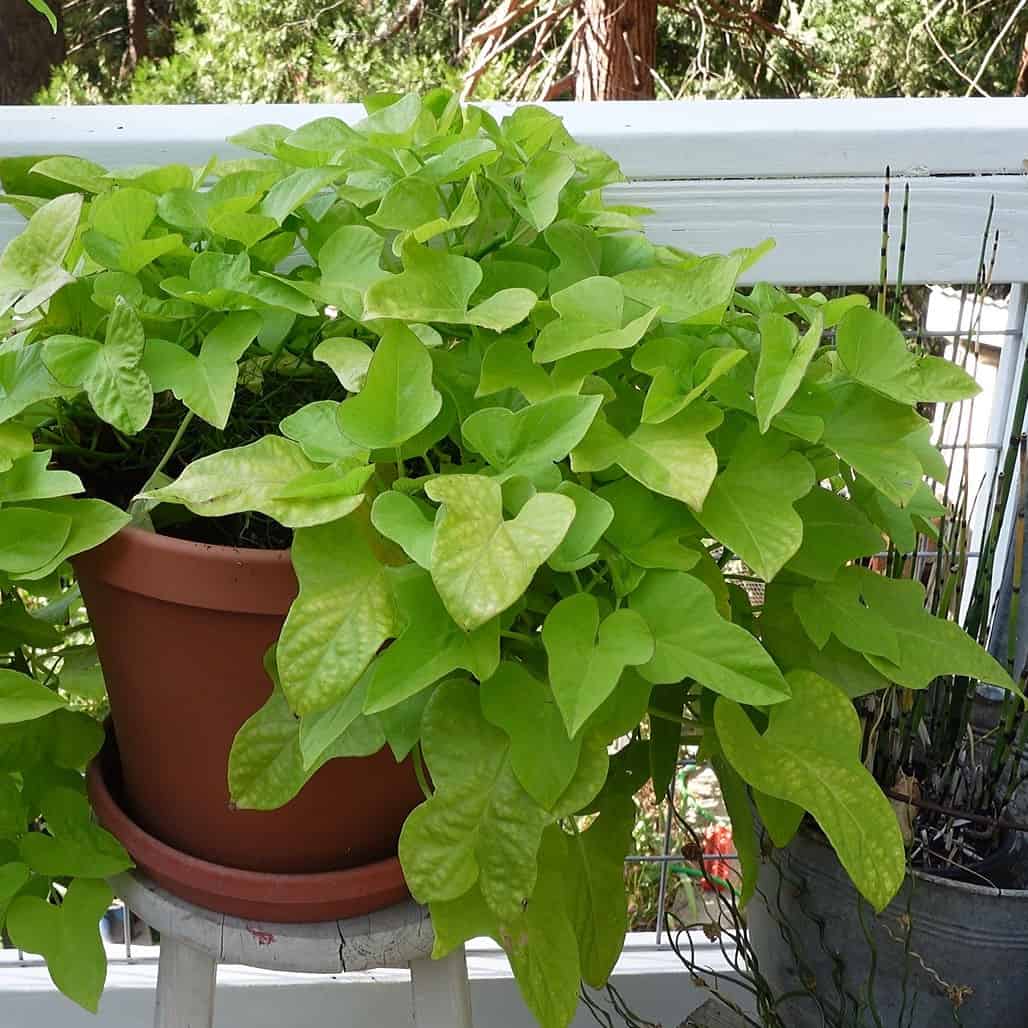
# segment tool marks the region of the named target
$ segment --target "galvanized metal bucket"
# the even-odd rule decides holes
[[[811,833],[801,833],[785,851],[778,851],[762,866],[759,894],[747,909],[750,940],[762,974],[779,1000],[778,1013],[785,1028],[938,1028],[956,1024],[971,1028],[1028,1025],[1028,889],[1006,890],[912,873],[896,898],[879,916],[857,894],[830,847]]]

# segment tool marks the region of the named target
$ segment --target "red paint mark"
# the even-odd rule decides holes
[[[259,946],[267,946],[275,943],[275,936],[273,933],[247,926],[247,930],[256,941]]]

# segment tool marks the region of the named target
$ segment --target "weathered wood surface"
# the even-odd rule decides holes
[[[352,919],[314,924],[277,924],[248,921],[199,908],[176,897],[138,875],[130,873],[112,879],[112,886],[125,903],[156,930],[222,962],[282,971],[334,973],[381,968],[406,968],[411,961],[427,958],[431,954],[434,938],[427,910],[411,902]]]

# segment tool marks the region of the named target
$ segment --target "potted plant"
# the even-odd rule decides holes
[[[764,615],[766,644],[783,668],[813,668],[850,689],[862,724],[861,757],[895,808],[908,853],[908,871],[901,891],[885,910],[867,912],[823,839],[797,819],[764,819],[765,841],[783,849],[768,856],[761,871],[761,901],[750,906],[746,919],[756,961],[751,970],[764,988],[766,1024],[788,1026],[906,1024],[920,1028],[951,1021],[970,1027],[1019,1021],[1028,997],[1028,980],[1009,955],[1025,947],[1028,873],[1023,851],[1024,740],[1028,735],[1024,697],[1011,678],[1023,686],[1028,674],[1018,586],[1024,577],[1025,438],[1016,427],[998,459],[996,476],[979,497],[960,457],[930,473],[939,485],[921,484],[903,516],[856,479],[852,497],[888,540],[888,551],[879,569],[896,591],[925,599],[921,624],[933,627],[910,650],[918,672],[856,646],[855,624],[828,636],[808,602],[786,582],[769,588]],[[941,630],[956,639],[958,619],[969,637],[988,645],[1006,670],[1005,690],[991,686],[1001,677],[978,660],[956,660],[936,654]],[[975,503],[988,504],[974,546],[982,552],[970,555],[968,509]],[[1011,424],[1022,426],[1028,401],[1028,373],[1023,373],[1015,398]],[[963,414],[946,402],[939,416],[943,432],[960,424]],[[1006,582],[994,606],[989,599],[998,555]],[[1009,554],[998,554],[1001,527],[1007,517],[1014,521]],[[983,265],[971,309],[984,302],[989,276]],[[978,344],[957,339],[952,347],[955,361]]]
[[[140,832],[156,811],[133,806],[133,749],[156,751],[162,717],[190,718],[172,763],[142,770],[176,789],[227,692],[245,688],[251,710],[233,708],[239,734],[218,758],[238,817],[281,805],[357,754],[410,763],[426,798],[406,818],[397,848],[407,886],[431,911],[438,956],[483,933],[505,947],[527,1004],[543,1026],[566,1026],[576,1010],[580,982],[602,986],[620,953],[626,922],[622,859],[630,846],[634,794],[650,777],[662,790],[676,764],[684,723],[696,726],[720,770],[734,820],[749,818],[745,789],[758,790],[765,817],[811,811],[860,891],[881,908],[903,881],[903,843],[891,805],[858,759],[859,724],[845,685],[809,670],[782,672],[741,583],[751,577],[792,583],[847,638],[852,623],[868,653],[924,687],[906,634],[883,648],[873,637],[882,624],[931,633],[939,663],[1005,684],[1007,675],[970,639],[926,614],[908,586],[846,566],[882,548],[881,532],[847,494],[859,477],[881,501],[903,506],[938,459],[914,402],[968,395],[974,382],[949,364],[911,358],[892,326],[857,297],[831,301],[735,284],[766,247],[705,258],[649,243],[636,225],[640,210],[604,205],[600,191],[621,176],[613,160],[573,141],[552,113],[522,106],[502,119],[439,92],[372,98],[359,125],[324,117],[297,130],[263,125],[235,139],[259,155],[240,161],[111,171],[63,156],[8,168],[7,199],[32,217],[0,261],[0,308],[11,333],[0,351],[0,429],[9,466],[0,481],[0,553],[12,632],[0,716],[10,723],[10,763],[6,927],[15,942],[47,955],[56,981],[80,1002],[93,1006],[103,978],[93,916],[110,896],[100,878],[127,865],[124,852],[90,821],[76,771],[100,742],[96,727],[74,716],[77,619],[54,637],[76,595],[57,592],[74,557],[111,695],[117,746],[91,774],[101,814],[143,863]],[[336,793],[291,831],[347,836]],[[246,637],[246,673],[202,678],[205,664]],[[156,647],[175,667],[156,691],[178,689],[180,713],[153,689]],[[52,753],[53,726],[74,717],[81,745]],[[750,892],[756,872],[755,842],[737,830]],[[386,765],[352,764],[351,793]],[[138,722],[119,712],[125,693],[143,693]],[[151,573],[134,570],[135,551],[145,552]],[[408,797],[402,766],[390,790]]]

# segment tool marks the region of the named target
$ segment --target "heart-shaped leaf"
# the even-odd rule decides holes
[[[239,360],[262,328],[262,319],[253,311],[243,311],[226,316],[204,339],[198,356],[194,356],[182,347],[164,340],[152,339],[146,345],[142,366],[150,378],[154,392],[170,390],[191,410],[217,429],[224,429],[231,410],[239,374]]]
[[[486,719],[504,731],[510,741],[510,763],[519,782],[534,800],[546,809],[552,808],[564,793],[577,771],[582,744],[581,736],[572,740],[565,728],[552,691],[520,665],[509,661],[500,664],[497,670],[481,687],[481,710]]]
[[[390,583],[397,612],[397,637],[391,646],[376,657],[370,668],[365,712],[375,713],[388,709],[402,702],[458,669],[467,670],[481,681],[489,679],[495,671],[500,659],[498,619],[493,619],[470,632],[463,631],[448,614],[429,574],[421,569],[409,566],[391,571]]]
[[[747,434],[739,444],[726,469],[714,480],[697,518],[711,534],[729,547],[766,581],[770,581],[799,549],[803,536],[803,522],[791,505],[814,487],[815,475],[810,463],[800,454],[789,450],[785,436],[755,438]]]
[[[639,669],[643,677],[654,683],[676,683],[690,677],[713,691],[751,705],[777,704],[788,698],[789,688],[781,673],[759,642],[747,631],[722,617],[716,610],[714,595],[699,579],[681,572],[650,572],[630,598],[630,608],[641,614],[652,634],[655,646],[653,658]]]
[[[65,706],[65,702],[59,694],[22,673],[7,669],[0,669],[0,724],[10,724],[36,719]]]
[[[317,525],[344,517],[364,502],[363,488],[369,473],[368,468],[347,460],[323,469],[309,460],[298,443],[276,436],[266,436],[255,442],[238,448],[219,451],[190,463],[174,483],[141,493],[140,498],[159,502],[181,503],[196,514],[211,517],[247,511],[259,511],[290,527],[299,528]]]
[[[868,308],[860,307],[847,312],[838,326],[836,343],[838,353],[847,372],[855,379],[887,397],[905,405],[921,402],[954,402],[969,398],[980,392],[980,387],[968,373],[949,360],[933,356],[916,356],[909,349],[901,331],[892,320]]]
[[[405,326],[397,326],[387,331],[380,341],[369,364],[365,381],[360,392],[342,403],[338,410],[338,420],[342,432],[357,444],[368,449],[376,449],[399,446],[430,424],[442,408],[442,397],[432,384],[432,361],[422,342]]]
[[[99,923],[113,899],[113,893],[105,881],[80,877],[70,884],[59,907],[35,896],[19,896],[12,902],[7,914],[7,930],[16,947],[44,956],[53,982],[64,994],[89,1011],[96,1013],[106,977],[106,956],[99,932]]]
[[[793,323],[780,314],[765,314],[760,319],[761,351],[754,384],[754,396],[760,431],[767,432],[773,418],[783,410],[798,388],[814,354],[819,346],[823,330],[823,316],[820,311],[814,314],[810,326],[801,339]]]
[[[559,396],[526,406],[516,412],[497,407],[477,411],[464,421],[462,431],[465,442],[483,457],[499,474],[500,480],[517,475],[531,476],[547,466],[564,458],[584,437],[602,402],[601,396]]]
[[[598,415],[590,430],[570,457],[574,471],[600,471],[616,462],[631,476],[652,491],[680,500],[696,510],[702,506],[717,471],[717,455],[706,436],[723,421],[722,411],[708,403],[694,403],[673,418],[660,424],[642,424],[626,437]]]
[[[81,387],[86,391],[93,409],[104,420],[127,434],[133,435],[142,430],[149,421],[153,403],[153,392],[149,378],[141,366],[144,350],[144,331],[138,316],[128,303],[118,302],[108,319],[105,343],[77,336],[59,335],[48,337],[43,347],[44,361],[56,380],[66,385]]]
[[[425,487],[429,498],[442,504],[437,519],[431,559],[432,579],[450,614],[466,631],[472,631],[506,609],[524,593],[538,567],[550,557],[565,536],[575,516],[575,504],[570,498],[553,493],[540,493],[530,498],[514,520],[504,521],[501,486],[493,480],[474,475],[451,475],[430,480]]]
[[[69,193],[49,201],[32,214],[28,224],[7,246],[0,256],[0,316],[13,306],[16,313],[29,313],[47,300],[62,287],[73,280],[73,276],[63,269],[63,262],[73,242],[81,215],[83,198],[79,193]]]
[[[716,702],[714,716],[718,739],[727,759],[746,781],[763,792],[802,807],[814,816],[856,886],[878,911],[884,908],[902,884],[905,872],[904,846],[894,811],[870,773],[859,760],[861,725],[851,701],[840,689],[811,672],[794,672],[788,676],[792,699],[771,708],[768,730],[761,735],[740,705],[722,696]]]
[[[278,643],[278,658],[283,690],[291,708],[301,715],[317,712],[342,699],[356,684],[379,648],[395,631],[394,605],[384,569],[372,552],[358,525],[351,519],[342,519],[319,526],[296,531],[291,555],[301,589],[290,609]]]
[[[601,622],[598,600],[590,594],[580,593],[560,601],[550,610],[543,625],[542,640],[549,658],[549,675],[554,697],[563,719],[568,735],[574,737],[590,717],[616,688],[625,667],[646,664],[654,657],[654,640],[646,621],[635,609],[620,609],[610,614]]]
[[[552,295],[551,304],[560,317],[544,326],[534,344],[533,359],[538,363],[548,363],[585,351],[607,349],[626,349],[638,343],[656,316],[656,309],[646,312],[623,326],[624,294],[619,281],[596,275],[576,283]]]

